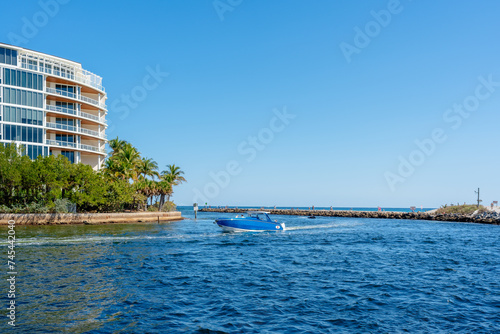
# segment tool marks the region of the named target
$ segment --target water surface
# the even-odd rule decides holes
[[[217,213],[200,213],[197,221],[190,219],[175,223],[89,226],[17,226],[18,304],[16,333],[64,332],[69,333],[273,333],[433,332],[491,333],[500,331],[500,226],[417,221],[319,217],[313,220],[294,216],[273,216],[287,224],[288,230],[284,232],[224,234],[213,222],[215,217],[230,215]],[[6,316],[0,326],[5,331],[8,327]],[[3,292],[0,300],[5,307],[8,301]],[[184,215],[192,218],[192,211],[185,211]],[[0,289],[7,291],[4,279]],[[0,232],[6,237],[6,228],[1,228]]]

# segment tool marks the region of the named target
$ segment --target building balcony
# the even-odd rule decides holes
[[[62,124],[47,122],[46,125],[47,128],[50,128],[64,131],[77,133],[80,134],[96,137],[96,138],[106,140],[106,136],[103,132],[99,133],[98,131],[91,130],[84,128],[78,127]]]
[[[78,73],[76,75],[70,71],[63,71],[54,69],[47,67],[29,64],[22,62],[20,64],[22,68],[32,70],[40,73],[47,74],[61,78],[77,82],[94,88],[104,93],[104,88],[101,83],[102,79],[94,74],[88,71],[81,69],[77,69]]]
[[[51,112],[62,113],[64,114],[73,116],[92,121],[103,124],[103,125],[107,124],[105,117],[101,117],[84,112],[68,108],[60,107],[59,106],[47,105],[46,110]]]
[[[96,146],[89,145],[77,143],[68,142],[53,140],[46,140],[46,144],[53,147],[66,148],[88,151],[93,152],[100,154],[106,155],[106,152],[104,148],[102,149]]]
[[[102,109],[106,109],[106,106],[104,102],[99,102],[98,100],[92,99],[88,97],[65,91],[53,88],[47,87],[45,91],[50,94],[56,95],[76,100],[85,103],[93,105],[98,107]]]

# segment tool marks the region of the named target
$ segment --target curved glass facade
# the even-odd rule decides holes
[[[102,85],[102,78],[83,69],[80,64],[60,58],[0,43],[0,143],[15,142],[32,160],[39,155],[65,155],[71,162],[88,164],[95,169],[100,169],[106,155],[105,150],[106,138],[105,134],[107,109],[105,104],[106,94]]]

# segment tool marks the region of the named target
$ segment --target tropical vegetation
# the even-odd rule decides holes
[[[155,211],[166,211],[175,210],[175,205],[170,201],[174,186],[187,181],[183,176],[184,172],[176,165],[168,165],[160,174],[157,162],[152,159],[143,157],[137,149],[126,141],[117,138],[109,141],[111,151],[105,162],[105,166],[99,171],[95,171],[88,165],[70,163],[67,158],[61,155],[44,157],[40,156],[34,160],[20,153],[22,151],[13,143],[0,146],[0,213],[5,212],[21,213],[26,212],[67,212],[75,209],[79,212],[118,212],[127,210],[138,211],[144,210]]]
[[[438,209],[437,209],[436,213],[441,214],[455,214],[470,215],[474,213],[475,211],[480,210],[477,212],[483,212],[487,211],[485,207],[481,205],[479,207],[475,204],[465,204],[461,205],[444,205]]]

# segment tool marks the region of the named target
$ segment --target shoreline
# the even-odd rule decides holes
[[[167,222],[183,220],[180,210],[172,212],[137,212],[127,213],[123,212],[119,213],[90,213],[60,214],[56,213],[50,214],[0,214],[0,226],[7,225],[9,221],[15,221],[16,225],[72,225],[83,224],[88,225],[111,224],[145,223],[158,222]]]
[[[359,218],[401,219],[457,222],[477,223],[495,225],[500,225],[500,214],[496,214],[491,212],[476,215],[448,214],[438,214],[434,212],[407,212],[385,211],[356,211],[334,210],[313,210],[269,209],[264,211],[268,212],[272,215],[288,215],[303,216],[336,217]],[[259,209],[243,209],[229,208],[225,209],[211,208],[201,208],[200,212],[240,213],[248,211],[262,211]]]

